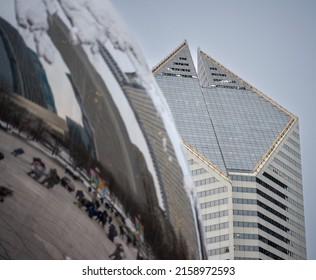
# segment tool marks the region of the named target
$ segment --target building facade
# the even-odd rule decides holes
[[[198,71],[196,71],[187,42],[184,42],[153,69],[156,80],[165,95],[182,138],[187,157],[196,188],[196,193],[201,215],[208,259],[306,259],[306,247],[299,130],[299,125],[297,117],[243,80],[202,51],[198,49]]]

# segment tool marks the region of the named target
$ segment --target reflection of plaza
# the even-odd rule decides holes
[[[56,168],[60,176],[67,176],[61,165],[51,158],[48,150],[43,151],[37,147],[13,135],[8,134],[0,130],[0,149],[5,157],[0,163],[1,173],[1,185],[5,185],[14,190],[13,196],[4,198],[4,202],[0,204],[1,213],[0,224],[0,259],[63,259],[67,257],[74,259],[105,259],[114,249],[115,245],[106,238],[107,226],[103,230],[95,220],[89,218],[83,209],[79,209],[74,203],[75,199],[74,194],[69,192],[60,185],[56,185],[53,189],[48,189],[27,175],[30,170],[33,157],[41,158],[48,168]],[[127,259],[135,259],[135,248],[124,246]],[[75,185],[77,190],[83,190],[87,197],[91,196],[84,185],[76,180]],[[10,153],[17,147],[24,149],[24,154],[15,157]]]

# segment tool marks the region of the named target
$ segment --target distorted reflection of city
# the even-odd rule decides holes
[[[108,1],[94,1],[86,7],[80,6],[77,1],[27,1],[6,1],[0,12],[0,197],[0,259],[191,259],[198,259],[198,245],[194,213],[188,194],[184,188],[184,159],[175,127],[165,107],[165,103],[137,46],[130,37]]]

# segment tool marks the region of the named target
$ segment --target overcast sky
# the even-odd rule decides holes
[[[111,0],[142,49],[150,67],[157,64],[187,38],[195,62],[198,47],[246,81],[263,92],[275,101],[299,117],[300,127],[306,226],[307,230],[307,250],[309,259],[316,259],[316,217],[316,188],[313,177],[316,165],[316,136],[315,127],[316,95],[315,91],[316,71],[316,0],[267,0],[263,1],[249,0],[158,0]]]

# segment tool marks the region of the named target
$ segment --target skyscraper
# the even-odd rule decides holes
[[[153,69],[156,80],[165,96],[173,114],[183,142],[194,181],[202,219],[208,259],[306,259],[306,246],[300,149],[299,126],[297,117],[243,80],[202,51],[198,49],[198,72],[196,71],[187,42],[184,42]]]

